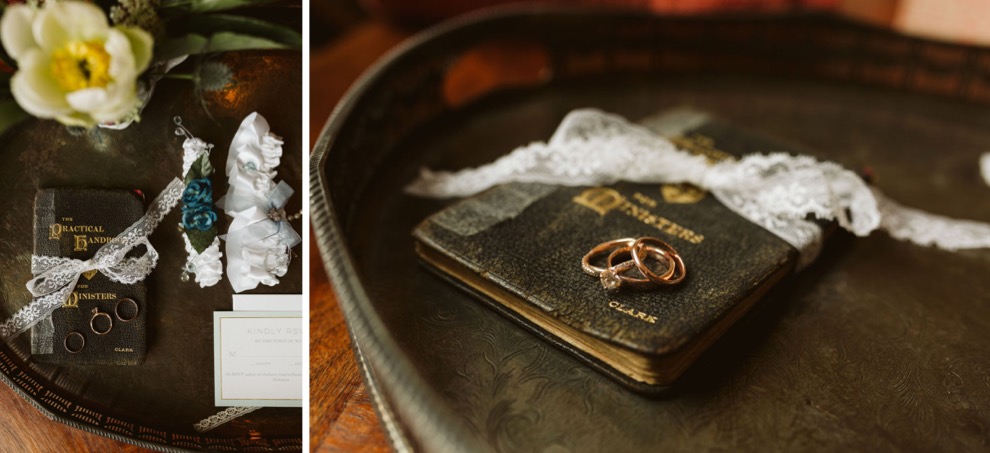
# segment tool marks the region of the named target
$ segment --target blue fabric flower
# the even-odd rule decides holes
[[[185,205],[192,206],[205,205],[209,206],[212,205],[212,182],[207,178],[199,178],[190,181],[183,193],[182,200]]]
[[[185,229],[189,230],[191,229],[204,231],[209,230],[217,219],[217,215],[213,210],[211,205],[206,204],[192,205],[183,206],[182,224]]]
[[[182,224],[184,229],[189,230],[199,230],[203,231],[210,230],[213,225],[217,220],[217,215],[213,209],[212,190],[212,182],[207,178],[200,178],[191,180],[183,192],[182,199],[184,205],[182,208]]]

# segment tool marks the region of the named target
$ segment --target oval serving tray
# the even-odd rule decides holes
[[[345,315],[381,418],[396,448],[430,451],[606,451],[730,449],[735,450],[959,450],[984,448],[990,426],[990,280],[985,279],[990,257],[985,251],[951,253],[901,243],[879,233],[863,240],[836,233],[816,264],[782,284],[696,363],[667,398],[651,399],[635,395],[530,334],[417,264],[410,232],[418,222],[450,202],[409,197],[401,191],[422,166],[453,170],[488,162],[519,145],[548,138],[564,115],[576,107],[595,107],[636,120],[670,107],[692,106],[856,170],[869,165],[879,176],[876,184],[896,201],[944,215],[990,221],[989,189],[980,181],[976,160],[990,145],[990,50],[928,41],[824,16],[668,18],[635,13],[546,9],[501,9],[449,22],[416,36],[366,72],[333,112],[313,152],[311,171],[313,221],[323,259]]]
[[[226,55],[220,58],[234,70],[237,86],[217,94],[205,94],[213,119],[209,117],[196,98],[190,82],[163,79],[139,121],[123,131],[95,130],[76,133],[52,121],[29,120],[3,133],[0,150],[4,163],[0,170],[4,195],[0,202],[0,305],[0,316],[7,317],[31,300],[24,285],[30,278],[30,259],[33,248],[33,206],[38,187],[79,187],[141,189],[149,201],[182,171],[182,137],[176,136],[173,116],[181,116],[184,125],[200,138],[216,145],[211,155],[217,199],[226,191],[223,170],[229,144],[241,120],[254,110],[266,116],[274,132],[285,139],[278,175],[298,191],[285,210],[296,213],[302,208],[302,131],[301,124],[302,58],[298,52],[254,51]],[[302,451],[302,411],[297,408],[263,408],[200,435],[193,428],[193,424],[224,409],[214,407],[212,311],[230,311],[233,292],[226,277],[216,286],[203,289],[195,283],[178,281],[186,256],[181,238],[174,226],[181,221],[178,207],[166,217],[150,239],[160,254],[159,264],[147,280],[150,311],[148,319],[148,351],[145,363],[138,366],[94,367],[64,367],[35,363],[30,356],[29,334],[22,334],[9,344],[0,342],[0,379],[51,419],[93,433],[161,451],[213,450],[230,451]],[[295,260],[277,287],[261,286],[252,293],[302,293],[302,260]],[[300,28],[300,8],[281,6],[264,10],[267,18]],[[189,65],[182,65],[175,72],[189,71]],[[221,220],[221,231],[228,220]]]

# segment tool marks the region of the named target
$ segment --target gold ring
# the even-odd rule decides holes
[[[81,352],[84,348],[86,343],[85,338],[80,332],[74,332],[67,334],[63,342],[64,347],[68,352],[73,354]],[[78,349],[74,349],[70,348],[69,343],[69,339],[74,336],[78,336],[82,342]]]
[[[591,249],[582,259],[582,269],[585,273],[599,278],[606,290],[615,290],[626,284],[639,288],[648,288],[657,285],[674,285],[683,281],[686,276],[686,267],[683,260],[675,249],[667,243],[655,237],[642,237],[637,239],[623,238],[602,242]],[[649,258],[664,262],[667,267],[659,275],[646,265]],[[605,268],[592,264],[592,260],[606,252]],[[627,275],[634,267],[640,273],[639,277]],[[631,258],[617,263],[616,260],[627,254]]]
[[[646,276],[646,278],[639,278],[631,277],[624,274],[627,270],[637,267],[635,261],[627,260],[617,264],[613,264],[618,257],[625,255],[632,255],[633,246],[623,246],[613,251],[608,257],[606,262],[609,268],[606,272],[616,269],[616,272],[623,283],[628,283],[640,288],[646,288],[651,287],[654,282],[649,276],[639,269],[641,275]],[[659,261],[665,261],[667,270],[660,278],[669,278],[674,274],[675,268],[675,262],[668,252],[659,248],[650,246],[646,246],[640,249],[640,254],[645,254]],[[625,266],[625,269],[620,269],[620,266]],[[653,273],[648,268],[647,271]],[[609,289],[606,284],[606,289]]]
[[[123,322],[128,322],[132,321],[138,317],[139,313],[139,307],[136,301],[127,297],[125,297],[118,300],[115,306],[114,313],[116,315],[117,319]],[[130,317],[126,318],[122,317],[120,311],[120,307],[121,303],[125,303],[132,304],[134,308],[134,315]]]
[[[667,243],[657,238],[651,237],[643,237],[636,240],[632,247],[632,251],[631,255],[636,267],[646,278],[655,283],[663,285],[674,285],[681,282],[686,276],[686,267],[682,259],[674,248]],[[667,272],[663,275],[658,275],[651,270],[643,263],[642,258],[651,250],[660,250],[664,251],[666,256],[671,262]]]
[[[98,308],[93,308],[92,312],[93,316],[91,317],[90,324],[92,331],[98,335],[104,335],[110,332],[113,327],[113,323],[112,318],[109,314],[100,312],[99,313]],[[102,317],[106,317],[106,318],[110,324],[109,328],[104,331],[98,330],[96,327],[95,322],[97,318]]]
[[[632,238],[623,238],[607,241],[599,244],[592,248],[582,259],[582,268],[584,272],[592,276],[597,277],[608,269],[596,266],[591,264],[591,260],[596,256],[610,251],[618,247],[625,246],[631,246],[636,240]]]

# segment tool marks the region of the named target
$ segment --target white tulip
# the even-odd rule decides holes
[[[0,40],[7,52],[18,63],[18,70],[11,80],[11,91],[18,104],[28,113],[41,118],[53,118],[67,125],[91,127],[99,123],[117,122],[129,119],[136,114],[139,104],[136,80],[148,66],[152,57],[153,39],[145,30],[120,26],[111,27],[103,11],[93,4],[77,1],[48,1],[40,9],[25,5],[8,6],[0,22]]]

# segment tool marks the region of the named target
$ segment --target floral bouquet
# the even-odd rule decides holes
[[[122,128],[140,119],[141,110],[151,97],[155,83],[165,76],[192,80],[198,92],[222,90],[232,83],[232,71],[222,63],[208,60],[206,56],[222,52],[253,49],[301,49],[301,35],[290,28],[227,12],[234,9],[268,3],[272,0],[99,0],[92,2],[77,0],[28,0],[27,4],[14,0],[0,0],[0,132],[30,116],[56,120],[68,126]],[[202,56],[189,74],[168,74],[171,70],[192,55]]]

